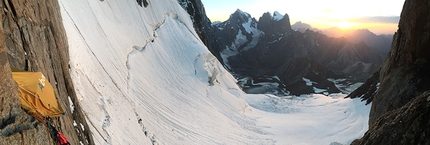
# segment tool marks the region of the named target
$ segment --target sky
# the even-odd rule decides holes
[[[313,27],[320,29],[326,29],[334,26],[345,29],[361,29],[366,28],[377,34],[392,34],[397,30],[397,26],[400,16],[401,11],[403,6],[404,0],[323,0],[325,1],[317,0],[233,0],[202,0],[208,17],[213,21],[226,21],[232,13],[239,9],[250,14],[257,19],[265,12],[269,12],[273,14],[274,11],[278,11],[282,14],[288,14],[292,24],[298,21],[310,24]]]

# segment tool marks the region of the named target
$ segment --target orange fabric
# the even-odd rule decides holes
[[[60,116],[64,111],[60,104],[58,102],[53,88],[51,84],[46,79],[41,72],[12,72],[13,78],[17,82],[19,86],[18,91],[20,95],[21,105],[29,114],[33,116],[40,121],[42,121],[44,117],[55,117]]]

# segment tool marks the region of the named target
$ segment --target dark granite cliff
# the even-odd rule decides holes
[[[391,50],[383,64],[380,73],[380,91],[377,91],[373,99],[372,110],[370,116],[370,123],[372,123],[384,113],[400,107],[407,103],[413,98],[430,89],[430,56],[430,6],[429,1],[421,0],[407,0],[404,5],[399,24],[399,28],[396,34],[395,34]]]
[[[69,73],[68,62],[68,47],[67,38],[64,30],[58,1],[16,0],[5,0],[0,2],[0,6],[1,10],[0,15],[1,24],[0,31],[0,78],[2,81],[0,83],[0,128],[1,132],[0,139],[0,144],[52,144],[53,142],[48,133],[46,126],[24,112],[21,108],[16,81],[12,79],[10,67],[31,71],[41,71],[53,86],[56,91],[60,103],[66,111],[65,115],[61,117],[55,123],[69,140],[71,144],[94,144],[90,130],[87,125],[85,118],[77,100]],[[74,112],[70,111],[69,96],[75,107]],[[79,126],[72,125],[74,121],[78,124],[83,124],[84,130]]]
[[[398,30],[394,37],[391,50],[386,58],[378,75],[380,83],[379,88],[368,98],[373,98],[369,122],[369,129],[362,139],[353,142],[353,144],[430,144],[430,93],[428,92],[430,89],[430,11],[430,1],[424,0],[406,0],[402,12]],[[372,92],[371,89],[357,90],[355,97],[359,94],[365,94],[365,92]],[[376,81],[369,81],[367,88],[371,85],[376,83]]]

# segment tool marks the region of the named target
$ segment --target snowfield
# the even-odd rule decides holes
[[[236,81],[221,65],[203,44],[194,30],[189,16],[175,0],[150,0],[148,7],[140,7],[135,1],[109,0],[104,1],[94,0],[77,0],[71,1],[59,0],[65,28],[67,33],[70,55],[70,70],[76,92],[89,124],[96,143],[101,145],[120,144],[173,144],[178,145],[201,144],[263,144],[324,144],[337,143],[348,144],[353,140],[362,136],[366,130],[370,106],[366,106],[358,100],[344,99],[344,94],[335,94],[327,96],[315,94],[311,95],[278,97],[270,95],[256,95],[246,94],[236,85]]]
[[[360,138],[368,128],[367,124],[370,108],[358,99],[344,99],[345,94],[333,94],[326,96],[321,94],[305,95],[298,97],[292,96],[282,97],[278,97],[270,95],[254,95],[248,94],[246,99],[250,106],[255,107],[250,112],[251,116],[257,117],[257,125],[263,127],[263,131],[269,133],[268,136],[277,141],[276,144],[328,144],[333,143],[350,144],[353,139]]]

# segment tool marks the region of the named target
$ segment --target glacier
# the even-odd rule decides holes
[[[278,97],[267,94],[245,94],[238,86],[234,78],[208,50],[199,38],[186,11],[174,0],[150,0],[147,7],[141,7],[134,1],[109,0],[105,1],[91,0],[77,0],[73,1],[59,0],[64,25],[69,42],[70,71],[76,93],[91,130],[96,144],[223,144],[326,144],[335,143],[348,144],[355,139],[361,137],[367,129],[370,106],[359,100],[345,99],[346,94],[332,94],[327,96],[318,94]]]

